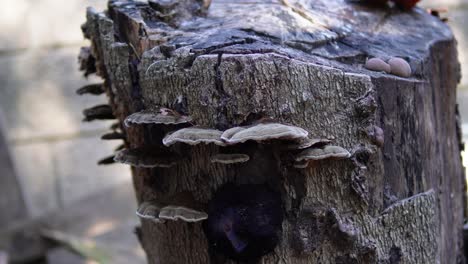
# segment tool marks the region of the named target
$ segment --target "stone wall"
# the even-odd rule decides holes
[[[85,84],[101,81],[94,78],[84,79],[78,70],[77,57],[80,47],[87,44],[83,39],[80,26],[85,20],[85,8],[91,5],[101,9],[105,7],[105,0],[67,0],[39,0],[35,1],[20,0],[8,2],[0,11],[0,111],[3,112],[7,138],[30,218],[37,217],[58,209],[64,208],[86,197],[125,182],[131,187],[129,167],[121,165],[98,167],[96,161],[111,154],[119,142],[103,142],[98,138],[109,129],[111,122],[82,123],[81,109],[106,102],[106,97],[77,96],[74,91]]]

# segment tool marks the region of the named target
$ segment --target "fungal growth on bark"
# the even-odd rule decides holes
[[[103,87],[103,84],[92,84],[84,86],[76,91],[77,94],[80,95],[88,94],[95,95],[100,95],[106,92],[104,91]]]
[[[377,58],[372,58],[368,60],[367,60],[365,64],[365,68],[366,68],[373,71],[377,71],[381,72],[390,73],[391,71],[390,65],[381,59]]]
[[[115,155],[113,155],[103,158],[96,163],[99,165],[110,165],[115,163]]]
[[[198,204],[190,194],[185,192],[183,193],[179,193],[168,199],[163,199],[160,201],[146,201],[141,204],[136,212],[137,216],[143,219],[148,219],[155,223],[163,223],[167,220],[174,221],[180,221],[192,223],[203,221],[208,218],[208,214],[202,210],[200,204]]]
[[[84,119],[82,120],[88,122],[96,120],[108,120],[115,119],[112,109],[109,105],[100,105],[93,107],[83,110]]]
[[[121,163],[130,165],[135,167],[148,168],[157,168],[155,167],[164,168],[169,168],[177,164],[178,159],[177,155],[165,150],[156,148],[137,148],[133,149],[125,149],[117,152],[114,158],[115,161]]]
[[[211,162],[213,163],[230,164],[239,163],[243,163],[249,161],[250,157],[248,155],[244,154],[217,154],[211,157]]]
[[[182,143],[190,145],[197,145],[202,143],[207,144],[213,144],[223,146],[226,144],[221,140],[222,131],[214,129],[194,128],[184,128],[168,134],[162,141],[165,146],[170,146],[177,143]]]
[[[280,193],[274,191],[265,185],[240,185],[228,184],[219,188],[214,195],[209,204],[208,211],[209,218],[204,224],[204,230],[210,246],[216,252],[236,260],[245,261],[257,260],[262,256],[272,251],[276,246],[279,241],[279,236],[283,219],[282,204]]]
[[[390,66],[392,75],[393,74],[402,77],[410,77],[412,72],[409,63],[405,60],[401,58],[391,58],[388,63]]]
[[[207,219],[208,215],[204,212],[199,211],[189,208],[181,206],[176,206],[170,205],[164,207],[160,209],[159,216],[160,219],[178,221],[176,220],[181,220],[187,222],[199,222]]]
[[[297,162],[310,161],[314,161],[326,159],[342,159],[349,158],[351,155],[349,151],[341,147],[337,146],[330,145],[326,145],[320,148],[309,148],[302,151],[296,155],[295,160]]]
[[[162,206],[155,202],[143,202],[139,207],[136,213],[137,216],[143,219],[152,221],[153,222],[158,224],[160,223],[164,223],[164,220],[159,218],[159,214]]]
[[[175,125],[189,123],[193,120],[190,117],[182,115],[178,113],[174,110],[166,108],[161,108],[158,110],[144,110],[140,112],[135,113],[127,117],[124,122],[127,127],[128,127],[134,124],[136,125],[141,124]]]
[[[260,123],[249,127],[235,127],[224,131],[221,136],[222,140],[229,144],[234,144],[243,143],[250,140],[256,141],[279,140],[301,140],[307,138],[308,132],[301,128],[295,126],[291,126],[277,123],[268,123],[264,124]]]
[[[286,144],[286,146],[287,148],[292,150],[297,149],[297,150],[304,149],[317,146],[319,145],[323,145],[327,144],[331,142],[332,141],[328,139],[314,138],[305,138],[295,142],[290,142]]]
[[[413,6],[417,1],[379,1],[381,7],[373,7],[360,1],[328,0],[260,0],[256,1],[162,0],[139,1],[110,0],[106,13],[89,8],[83,30],[92,46],[81,50],[80,62],[85,74],[95,73],[104,79],[100,91],[97,86],[80,89],[79,94],[106,94],[110,103],[85,110],[85,120],[116,119],[118,123],[102,138],[124,140],[116,154],[100,162],[107,164],[115,161],[131,165],[135,191],[139,206],[137,214],[141,219],[140,240],[151,264],[311,263],[461,263],[463,243],[459,235],[463,222],[464,176],[459,153],[462,146],[456,120],[456,84],[459,79],[454,36],[444,22]]]

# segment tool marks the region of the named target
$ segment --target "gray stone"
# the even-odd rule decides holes
[[[16,173],[14,169],[9,147],[4,136],[3,113],[0,110],[0,184],[0,213],[0,230],[19,220],[26,218],[28,214],[26,206],[23,197],[23,193]]]
[[[0,81],[2,85],[0,89],[0,107],[5,113],[7,136],[11,141],[27,141],[33,138],[39,140],[74,135],[84,131],[93,131],[109,127],[110,122],[100,122],[82,123],[82,109],[106,102],[106,98],[102,96],[79,96],[74,93],[76,89],[86,84],[101,81],[96,78],[85,79],[78,70],[77,57],[80,47],[67,47],[69,48],[34,50],[18,54],[0,57]]]
[[[101,141],[97,136],[90,138],[79,138],[71,140],[61,141],[54,143],[52,147],[55,163],[55,171],[58,176],[60,197],[65,207],[90,195],[101,192],[114,186],[121,183],[128,183],[129,188],[132,188],[131,181],[130,170],[129,166],[117,164],[108,166],[98,166],[97,161],[102,158],[111,155],[116,147],[119,143],[115,142]]]
[[[134,228],[140,223],[135,214],[137,203],[135,199],[135,194],[131,185],[127,183],[122,183],[101,192],[90,195],[84,199],[70,204],[63,209],[50,216],[51,227],[67,234],[85,239],[91,239],[96,242],[97,246],[106,248],[114,253],[111,263],[128,263],[141,264],[146,263],[146,258],[136,236],[133,232]],[[52,263],[70,263],[65,261],[67,254],[61,254],[56,258],[48,260]],[[77,256],[71,256],[75,261]]]
[[[65,263],[70,264],[84,264],[91,263],[86,260],[86,259],[63,248],[58,248],[50,250],[47,254],[47,260],[49,264],[61,264]]]
[[[83,42],[83,38],[80,30],[80,26],[85,20],[84,14],[87,6],[93,6],[101,9],[105,6],[106,0],[71,0],[67,1],[55,0],[37,0],[33,1],[23,0],[9,1],[8,4],[4,4],[0,10],[0,51],[6,51],[30,48],[44,46],[58,46],[74,44]]]
[[[57,209],[59,205],[58,200],[56,181],[53,165],[53,157],[48,143],[37,143],[33,144],[12,146],[14,162],[29,213],[31,217],[39,217],[50,211]]]

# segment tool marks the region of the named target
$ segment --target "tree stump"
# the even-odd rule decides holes
[[[456,86],[460,78],[455,39],[447,25],[418,8],[404,12],[393,6],[372,6],[356,1],[334,0],[293,0],[213,1],[194,0],[174,1],[151,0],[147,3],[128,1],[110,1],[106,14],[89,9],[83,31],[92,44],[81,51],[80,62],[86,74],[95,72],[105,80],[94,88],[108,95],[109,105],[85,110],[86,120],[114,118],[119,120],[118,138],[124,138],[125,150],[119,152],[114,159],[132,165],[133,178],[142,220],[137,233],[151,263],[464,263],[462,229],[465,199],[464,173],[460,158],[461,142],[456,104]],[[412,76],[405,78],[384,72],[370,71],[364,67],[367,59],[375,57],[387,61],[395,56],[405,59],[412,68]],[[79,92],[97,93],[88,87]]]

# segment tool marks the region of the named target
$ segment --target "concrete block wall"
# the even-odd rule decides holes
[[[126,183],[132,188],[129,167],[117,165],[107,167],[98,167],[95,161],[111,153],[116,144],[98,140],[99,136],[109,129],[110,122],[82,123],[81,112],[83,108],[106,102],[104,97],[78,96],[74,94],[77,87],[100,80],[91,78],[86,81],[78,70],[77,57],[80,47],[87,44],[83,39],[80,26],[85,21],[85,10],[88,5],[101,9],[105,8],[106,0],[16,0],[3,4],[0,10],[0,109],[5,117],[6,131],[30,216],[35,217],[67,206],[90,195],[95,194],[119,184]],[[459,95],[464,122],[468,124],[468,26],[468,0],[422,0],[421,7],[432,7],[445,6],[449,8],[448,16],[459,43],[459,50],[464,74]]]
[[[84,40],[79,26],[85,21],[85,11],[87,6],[93,6],[103,10],[106,0],[34,0],[17,0],[4,4],[0,12],[0,110],[3,114],[7,139],[28,211],[28,215],[33,218],[67,207],[78,201],[122,183],[127,183],[132,188],[129,167],[124,165],[97,166],[96,161],[112,153],[118,142],[102,142],[98,137],[110,129],[111,122],[98,122],[82,123],[82,109],[106,102],[105,96],[79,96],[74,93],[76,89],[86,84],[101,81],[91,76],[87,81],[78,70],[77,55],[81,46],[88,45]]]

